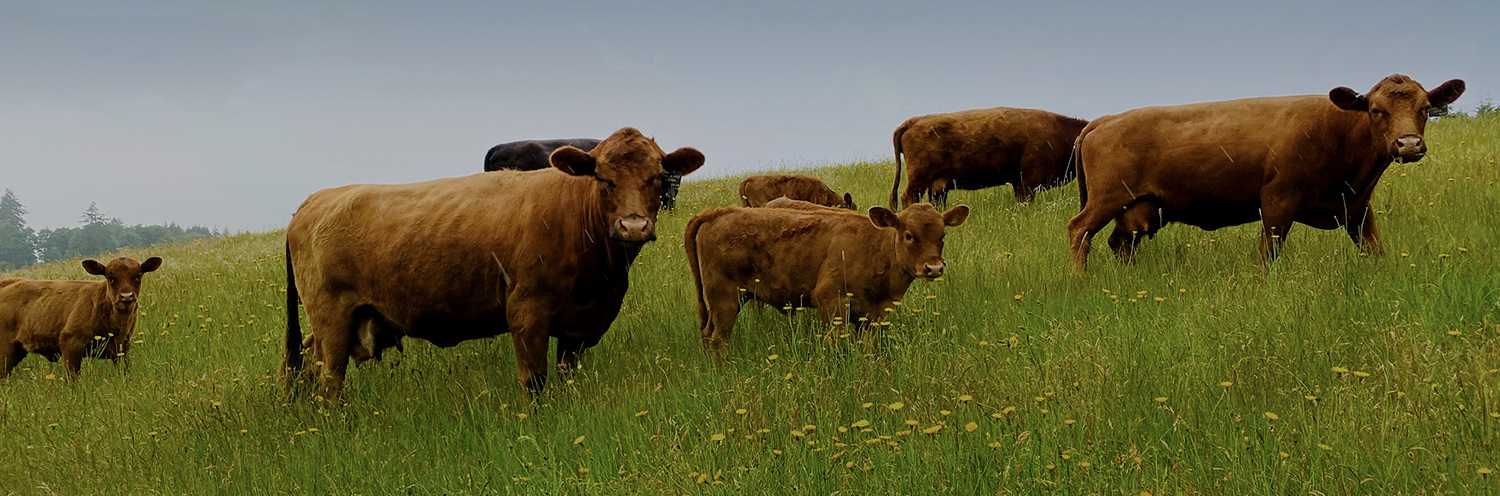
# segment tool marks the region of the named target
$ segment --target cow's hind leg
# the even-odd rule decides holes
[[[1260,245],[1263,266],[1275,260],[1279,257],[1295,216],[1295,209],[1288,200],[1283,200],[1274,195],[1262,199],[1262,235]]]
[[[333,311],[314,312],[311,305],[304,305],[309,309],[308,313],[309,321],[315,332],[313,342],[315,346],[313,368],[319,371],[319,379],[321,394],[330,401],[335,401],[341,397],[356,331],[353,309]]]
[[[1160,216],[1160,210],[1155,204],[1145,201],[1141,201],[1131,205],[1120,215],[1115,220],[1115,226],[1108,241],[1111,248],[1122,262],[1128,263],[1133,262],[1137,246],[1144,238],[1151,237],[1161,227]]]
[[[1075,270],[1081,273],[1086,269],[1086,263],[1093,236],[1112,220],[1116,215],[1119,207],[1106,207],[1101,198],[1092,201],[1068,222],[1068,232],[1071,257]]]
[[[706,323],[701,331],[701,336],[705,350],[714,354],[721,360],[728,345],[741,303],[737,288],[732,287],[726,284],[705,284],[704,295],[708,316]]]

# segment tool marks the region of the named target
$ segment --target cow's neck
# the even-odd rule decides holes
[[[107,283],[99,282],[99,288],[96,292],[96,297],[92,298],[96,316],[101,327],[95,331],[96,335],[106,336],[111,333],[117,336],[121,335],[124,329],[132,328],[136,318],[136,311],[139,304],[130,305],[126,311],[119,310],[111,300],[111,289]]]
[[[1336,186],[1348,188],[1357,198],[1367,199],[1380,178],[1394,161],[1388,150],[1386,144],[1374,137],[1370,129],[1371,125],[1368,113],[1359,112],[1350,120],[1351,124],[1345,135],[1350,141],[1348,156],[1344,158],[1349,168],[1345,183]]]

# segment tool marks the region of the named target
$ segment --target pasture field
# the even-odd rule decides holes
[[[346,405],[334,408],[318,398],[288,396],[276,376],[284,330],[283,232],[255,233],[128,251],[126,256],[164,256],[163,269],[146,276],[133,362],[128,370],[95,359],[85,363],[80,383],[61,382],[62,366],[31,355],[0,387],[0,494],[1154,494],[1500,494],[1500,322],[1500,118],[1444,118],[1427,128],[1432,152],[1419,163],[1392,166],[1375,195],[1388,255],[1361,257],[1345,233],[1294,226],[1283,259],[1262,270],[1254,224],[1210,232],[1172,225],[1144,244],[1135,265],[1118,264],[1099,239],[1087,275],[1070,275],[1064,224],[1078,208],[1076,184],[1048,191],[1030,205],[1017,205],[1008,188],[952,193],[950,201],[974,207],[970,221],[947,235],[948,276],[937,282],[916,281],[889,325],[863,337],[824,327],[809,312],[787,315],[754,305],[743,310],[724,365],[702,352],[681,236],[688,217],[706,207],[733,204],[738,178],[688,182],[674,214],[662,213],[658,241],[644,248],[621,316],[571,381],[554,374],[546,392],[529,406],[517,382],[512,344],[506,336],[441,349],[419,340],[351,372]],[[888,161],[811,168],[839,191],[851,190],[862,208],[886,203],[893,165]],[[75,260],[17,272],[36,278],[83,278]]]

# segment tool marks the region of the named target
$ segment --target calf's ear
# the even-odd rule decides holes
[[[94,275],[104,275],[106,271],[104,265],[92,259],[82,261],[82,266],[87,273]]]
[[[699,151],[694,148],[688,147],[682,147],[667,155],[662,160],[663,169],[676,171],[685,176],[695,171],[705,163],[705,156]]]
[[[959,205],[944,212],[942,215],[945,225],[951,227],[956,227],[962,225],[966,220],[970,212],[970,208],[964,205]]]
[[[884,207],[875,206],[870,208],[868,214],[873,225],[881,228],[892,227],[899,228],[900,222],[897,214]]]
[[[566,146],[556,149],[548,158],[552,166],[568,174],[578,176],[589,176],[594,175],[597,164],[593,156],[577,148],[570,146]]]
[[[843,196],[843,200],[846,208],[850,210],[857,211],[857,207],[852,198],[852,195],[847,191]]]
[[[1448,105],[1457,100],[1466,89],[1466,85],[1464,81],[1460,79],[1452,79],[1435,88],[1428,93],[1429,105],[1436,107],[1440,107]]]
[[[1351,88],[1345,87],[1338,87],[1330,91],[1329,96],[1330,100],[1338,107],[1345,110],[1363,112],[1369,110],[1368,99]]]
[[[160,257],[151,257],[141,264],[141,269],[143,273],[155,271],[160,267],[162,260]]]

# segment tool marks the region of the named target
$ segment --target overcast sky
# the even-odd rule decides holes
[[[1089,119],[1141,106],[1291,94],[1322,94],[1339,85],[1365,91],[1386,75],[1404,72],[1431,88],[1450,78],[1466,79],[1469,91],[1454,105],[1467,109],[1500,95],[1500,2],[1353,1],[1011,2],[856,1],[637,2],[105,1],[16,1],[0,2],[0,189],[13,189],[28,210],[32,228],[76,226],[90,202],[128,224],[178,223],[239,231],[281,228],[307,194],[325,187],[364,182],[405,182],[479,172],[484,152],[495,143],[531,138],[602,137],[623,126],[639,127],[667,150],[694,145],[708,156],[704,176],[891,157],[890,132],[909,116],[995,106],[1039,108]]]

